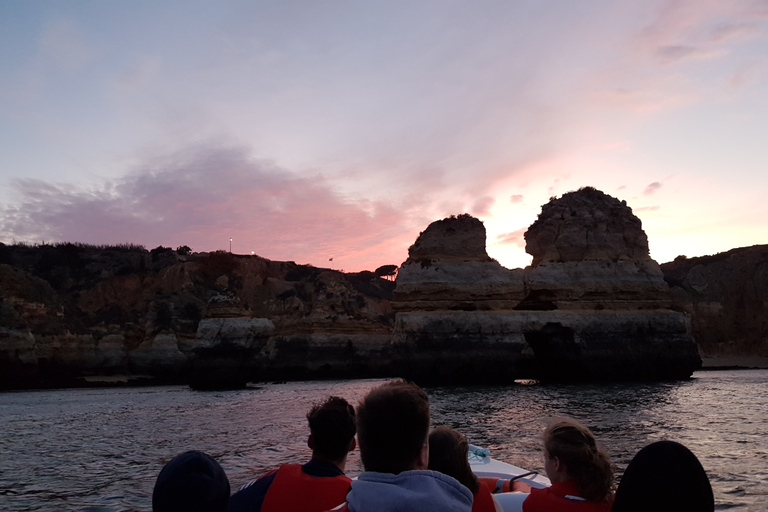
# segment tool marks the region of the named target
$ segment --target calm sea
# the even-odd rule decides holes
[[[356,403],[378,381],[302,382],[263,385],[259,388],[225,392],[196,392],[183,387],[87,389],[0,393],[0,511],[62,510],[105,511],[151,510],[151,492],[157,473],[173,455],[193,448],[208,452],[221,462],[234,489],[278,464],[307,460],[305,411],[313,404],[334,393]],[[689,382],[651,384],[428,388],[434,424],[448,424],[466,433],[472,443],[489,447],[494,457],[531,469],[544,470],[539,437],[549,417],[569,414],[591,427],[621,473],[638,449],[655,440],[672,439],[687,445],[698,455],[712,482],[718,509],[756,512],[768,509],[768,370],[697,372]],[[348,468],[353,475],[361,471],[358,453],[352,455]]]

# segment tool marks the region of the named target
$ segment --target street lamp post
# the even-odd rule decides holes
[[[232,237],[230,237],[229,241],[230,243],[229,252],[232,253]]]

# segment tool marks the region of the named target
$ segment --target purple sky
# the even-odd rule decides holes
[[[446,1],[329,2],[177,1],[128,2],[30,1],[0,3],[0,241],[118,243],[191,247],[197,251],[228,249],[231,236],[233,251],[353,271],[402,262],[418,233],[434,220],[467,211],[485,221],[489,254],[510,268],[528,265],[522,235],[549,198],[589,185],[626,201],[643,222],[654,258],[663,263],[682,253],[692,257],[768,241],[768,143],[768,1]]]

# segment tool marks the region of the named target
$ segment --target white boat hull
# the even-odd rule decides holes
[[[534,488],[543,488],[548,487],[552,484],[546,476],[491,458],[489,450],[470,444],[468,458],[472,471],[479,477],[494,477],[504,479],[510,479],[514,478],[529,485]],[[501,506],[504,512],[522,512],[522,503],[529,494],[518,492],[494,493],[494,498]]]

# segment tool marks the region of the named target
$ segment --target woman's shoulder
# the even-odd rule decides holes
[[[473,503],[472,512],[496,512],[496,505],[489,487],[481,480],[479,483],[479,488],[477,492],[473,494]]]
[[[559,510],[563,512],[610,512],[611,506],[609,502],[602,502],[586,500],[579,497],[573,486],[567,484],[567,482],[554,484],[550,487],[543,489],[532,489],[530,494],[523,503],[523,512],[547,512],[553,510]]]

